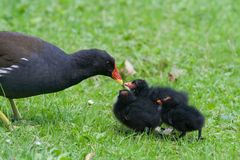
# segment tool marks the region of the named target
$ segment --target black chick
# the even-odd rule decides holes
[[[141,79],[137,79],[131,82],[128,82],[124,84],[126,86],[133,92],[135,96],[140,97],[147,97],[151,99],[152,101],[156,102],[157,99],[162,99],[168,96],[170,97],[174,97],[175,101],[179,102],[177,103],[182,103],[186,105],[188,104],[188,97],[187,93],[181,91],[177,91],[172,89],[168,87],[149,87],[148,83],[145,80]]]
[[[139,132],[143,132],[146,128],[149,131],[157,127],[161,124],[160,112],[161,108],[160,106],[153,103],[150,99],[142,97],[141,98],[137,98],[131,91],[125,90],[121,90],[120,92],[119,90],[119,95],[117,101],[114,106],[113,110],[114,114],[119,121],[128,127],[134,130]]]
[[[160,99],[157,101],[161,101],[162,106],[161,111],[161,116],[163,123],[170,125],[179,131],[182,132],[180,136],[178,137],[182,137],[186,135],[186,131],[187,132],[198,130],[198,141],[201,137],[202,128],[204,124],[204,116],[195,108],[194,107],[183,104],[176,101],[175,97],[165,97],[164,99]]]

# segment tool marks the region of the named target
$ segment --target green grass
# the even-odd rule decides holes
[[[82,82],[78,85],[57,93],[22,99],[16,101],[20,111],[24,117],[24,121],[14,123],[17,128],[12,132],[7,132],[0,123],[0,159],[82,159],[90,152],[96,152],[95,160],[115,159],[134,159],[138,160],[161,159],[239,159],[240,155],[240,59],[240,0],[195,0],[191,1],[165,0],[133,1],[121,0],[117,3],[113,0],[106,1],[102,0],[74,1],[63,0],[47,1],[31,1],[26,0],[16,1],[0,0],[0,30],[16,31],[37,36],[58,46],[69,53],[86,48],[96,48],[105,49],[115,57],[119,67],[127,58],[132,62],[137,72],[134,76],[128,76],[125,80],[131,80],[137,78],[144,78],[154,85],[161,84],[188,91],[190,95],[190,101],[200,109],[206,117],[206,122],[203,132],[204,141],[196,142],[197,133],[188,133],[185,139],[174,141],[169,138],[162,139],[152,135],[136,134],[119,123],[112,114],[112,106],[120,87],[109,78],[99,76]],[[174,65],[184,71],[184,75],[180,76],[177,82],[168,81],[168,73]],[[0,109],[10,117],[11,113],[10,106],[6,99],[0,97]],[[90,106],[86,103],[91,98],[95,103]]]

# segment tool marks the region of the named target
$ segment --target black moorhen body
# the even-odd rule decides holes
[[[47,42],[35,37],[25,35],[20,33],[10,32],[0,32],[0,85],[1,83],[0,96],[6,97],[10,100],[14,115],[17,120],[21,117],[14,103],[13,99],[19,98],[23,98],[36,95],[55,92],[59,91],[76,84],[87,78],[97,75],[103,75],[111,77],[121,84],[122,80],[118,72],[114,59],[105,51],[96,49],[82,50],[70,55],[66,54],[59,48]]]
[[[141,132],[147,129],[150,131],[161,125],[161,121],[160,114],[161,107],[153,103],[150,99],[142,97],[136,97],[131,91],[125,90],[121,90],[120,92],[119,90],[119,95],[117,101],[114,105],[114,106],[113,110],[114,114],[118,120],[128,127],[136,131]]]

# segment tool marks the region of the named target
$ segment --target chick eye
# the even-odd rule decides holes
[[[106,64],[110,64],[110,61],[106,61]]]

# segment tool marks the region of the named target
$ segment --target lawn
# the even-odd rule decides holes
[[[117,2],[113,0],[106,1],[102,0],[68,1],[69,0],[39,1],[22,0],[18,1],[0,0],[0,30],[16,31],[39,37],[58,46],[68,53],[74,52],[80,49],[93,48],[105,49],[115,57],[119,69],[127,58],[133,65],[137,74],[125,76],[125,80],[132,80],[136,78],[143,78],[153,85],[171,86],[179,90],[184,90],[188,91],[191,103],[203,112],[206,118],[206,122],[203,131],[204,141],[196,142],[197,132],[190,133],[183,139],[177,141],[172,140],[172,136],[161,138],[152,134],[136,134],[119,123],[112,114],[112,106],[121,87],[109,78],[98,76],[84,81],[77,85],[57,93],[16,100],[18,106],[24,120],[12,123],[17,127],[14,131],[9,132],[0,124],[0,159],[40,159],[83,159],[89,153],[95,153],[95,160],[113,160],[121,159],[125,160],[174,159],[231,159],[235,160],[240,158],[240,51],[240,0],[194,0],[190,1],[166,0],[153,0],[145,1],[121,0]],[[10,105],[7,100],[1,97],[0,108],[7,116],[11,117]],[[177,81],[169,81],[168,74],[174,67],[182,71]],[[94,101],[93,106],[87,103],[90,99]]]

